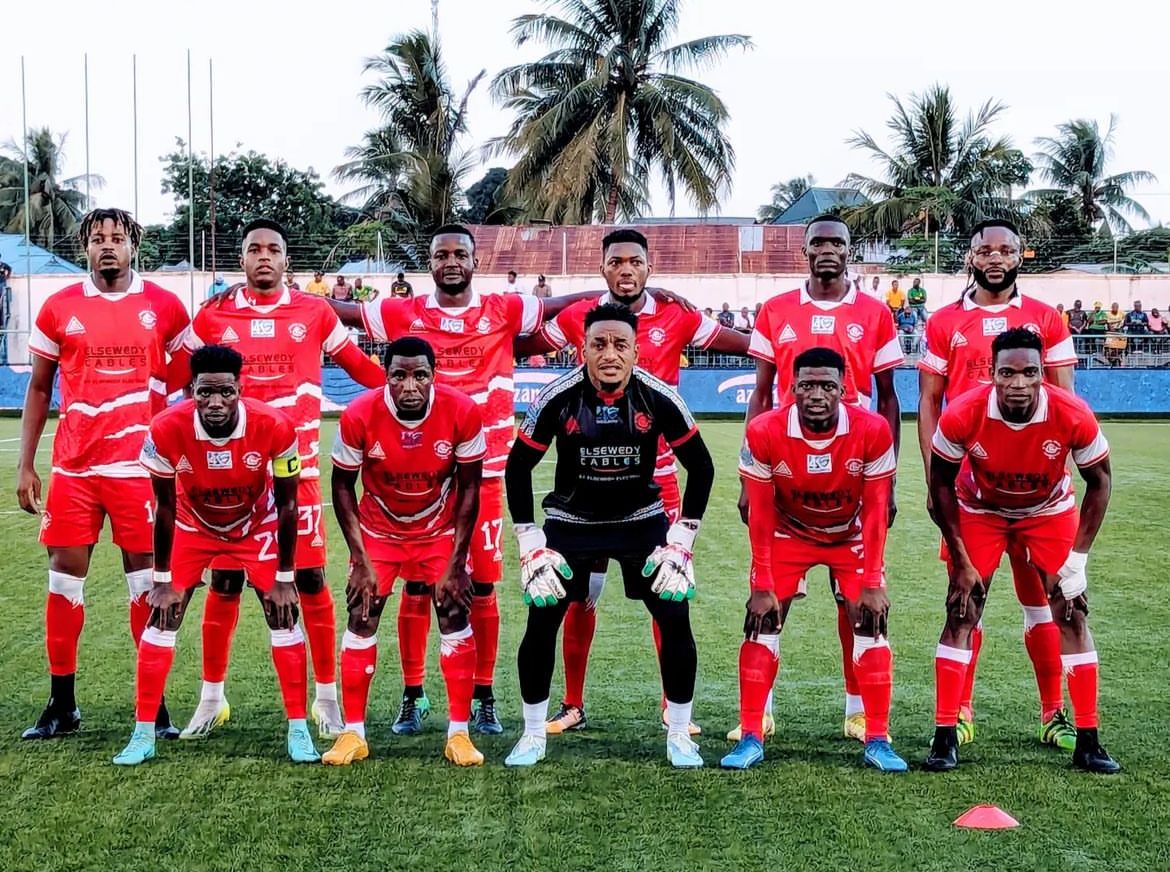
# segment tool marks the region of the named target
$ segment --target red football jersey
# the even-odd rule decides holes
[[[141,450],[140,462],[152,475],[176,479],[177,497],[176,525],[193,532],[203,532],[229,539],[240,539],[275,511],[270,465],[275,461],[296,461],[298,444],[291,419],[256,399],[241,397],[236,429],[225,439],[213,439],[202,426],[193,400],[185,400],[159,414],[150,425],[150,431]]]
[[[167,355],[179,350],[190,319],[178,296],[134,274],[127,292],[107,295],[99,290],[89,277],[50,296],[39,310],[27,344],[32,353],[59,363],[61,404],[53,445],[52,468],[55,473],[79,476],[146,477],[138,459],[151,418],[166,405]]]
[[[1032,419],[1022,425],[1004,421],[992,386],[970,390],[945,407],[933,437],[932,450],[942,458],[962,464],[956,490],[960,505],[970,512],[998,514],[1009,518],[1056,514],[1073,509],[1075,500],[1066,462],[1069,453],[1080,468],[1092,466],[1108,456],[1109,446],[1091,409],[1083,400],[1066,391],[1041,387],[1037,407]]]
[[[696,311],[689,311],[679,303],[659,303],[650,294],[646,294],[643,309],[637,313],[638,321],[637,340],[639,348],[638,366],[673,387],[677,387],[680,379],[680,360],[686,346],[693,345],[706,348],[718,334],[719,325]],[[598,305],[615,303],[612,295],[607,293],[597,300],[585,300],[572,304],[544,325],[541,332],[544,338],[559,349],[572,346],[580,358],[585,340],[584,319],[586,314]]]
[[[791,389],[794,359],[803,351],[815,346],[830,347],[842,355],[846,363],[842,401],[868,408],[873,375],[903,363],[903,355],[891,313],[884,303],[853,289],[839,302],[814,301],[804,287],[774,297],[763,304],[751,335],[749,355],[775,363],[777,371],[777,389],[782,403]]]
[[[362,381],[369,384],[384,382],[384,372],[364,355],[324,298],[285,288],[274,303],[263,304],[258,297],[242,289],[220,307],[206,306],[196,313],[186,346],[190,352],[208,343],[231,346],[245,357],[241,379],[243,394],[283,410],[293,422],[297,433],[304,480],[320,478],[319,459],[320,425],[322,402],[322,353],[348,361],[365,360],[370,371]]]
[[[359,520],[364,533],[379,538],[416,538],[454,534],[454,501],[450,499],[456,478],[456,464],[483,460],[487,451],[480,409],[469,397],[450,386],[435,384],[426,417],[420,421],[400,421],[388,389],[368,391],[348,405],[342,415],[331,458],[336,466],[350,470],[361,469],[363,492],[359,505]]]
[[[884,418],[868,410],[842,403],[836,431],[821,440],[804,433],[796,405],[792,403],[755,417],[748,425],[738,470],[742,476],[773,484],[779,526],[786,535],[818,544],[834,544],[856,539],[861,531],[860,515],[864,480],[894,476],[897,468],[890,428]]]
[[[543,307],[540,298],[521,294],[473,294],[468,307],[449,309],[441,307],[434,295],[403,299],[389,298],[362,305],[362,312],[367,332],[375,339],[386,341],[408,334],[417,336],[432,344],[436,357],[436,380],[469,395],[481,407],[487,444],[484,477],[502,477],[508,453],[514,440],[514,367],[513,342],[518,335],[536,333],[542,321]]]
[[[1008,304],[985,306],[976,305],[971,294],[966,294],[962,299],[935,312],[926,323],[922,355],[918,364],[919,369],[946,377],[945,398],[948,402],[978,386],[991,384],[992,342],[1001,332],[1018,327],[1026,327],[1041,336],[1044,347],[1044,365],[1048,368],[1075,365],[1076,355],[1070,332],[1054,307],[1016,292]]]

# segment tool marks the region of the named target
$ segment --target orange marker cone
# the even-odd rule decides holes
[[[1013,828],[1020,826],[1019,822],[1011,816],[996,806],[988,804],[982,804],[972,807],[953,822],[956,827],[989,830],[997,830]]]

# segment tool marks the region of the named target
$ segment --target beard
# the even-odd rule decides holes
[[[436,280],[436,288],[445,293],[452,296],[460,294],[467,290],[471,283],[470,277],[469,278],[453,281]]]
[[[1002,279],[996,283],[989,280],[986,273],[972,266],[972,274],[979,286],[992,293],[997,294],[1011,288],[1015,285],[1019,271],[1018,267],[1005,271]]]

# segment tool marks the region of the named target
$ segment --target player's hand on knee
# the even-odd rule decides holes
[[[881,587],[864,587],[861,591],[858,602],[858,607],[860,611],[860,620],[854,624],[854,630],[876,639],[887,635],[888,625],[889,600],[885,588]]]
[[[682,519],[669,527],[665,545],[657,547],[648,557],[642,573],[645,578],[655,575],[650,591],[661,599],[678,602],[694,598],[695,586],[692,558],[694,543],[701,522],[694,520]]]
[[[271,589],[265,596],[272,613],[276,627],[290,628],[296,623],[298,598],[298,594],[294,579],[294,572],[290,571],[278,571],[276,580]]]
[[[947,601],[947,610],[955,612],[960,620],[966,619],[968,612],[972,610],[972,606],[980,608],[985,598],[986,591],[983,579],[979,572],[972,566],[960,567],[952,574]]]
[[[769,590],[753,590],[746,605],[746,614],[744,626],[745,639],[756,640],[761,633],[770,634],[779,632],[782,626],[779,601],[774,592]]]
[[[573,574],[564,557],[558,551],[548,548],[544,532],[533,524],[520,524],[515,527],[520,554],[521,582],[525,604],[538,607],[553,606],[567,594],[560,579],[571,580]]]
[[[450,571],[434,592],[438,603],[454,604],[464,609],[470,609],[472,605],[472,581],[465,567],[461,565],[454,570]]]
[[[377,580],[376,575],[368,559],[364,557],[362,559],[351,561],[346,586],[346,595],[347,609],[352,613],[360,608],[360,617],[363,622],[369,619],[372,601],[377,597]]]
[[[153,587],[147,594],[147,604],[159,613],[162,626],[169,627],[173,622],[183,597],[182,593],[176,590],[171,582],[171,574],[168,570],[164,572],[157,571],[153,573]]]
[[[1086,570],[1088,554],[1071,550],[1066,560],[1057,573],[1058,582],[1056,586],[1060,596],[1064,601],[1064,621],[1071,621],[1075,611],[1081,611],[1087,615],[1088,609],[1086,596],[1087,586]]]

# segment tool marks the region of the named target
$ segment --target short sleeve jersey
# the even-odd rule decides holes
[[[435,378],[438,383],[450,386],[467,394],[481,408],[488,450],[484,462],[484,477],[502,477],[514,431],[514,367],[513,342],[518,335],[535,333],[539,328],[544,310],[540,300],[528,295],[481,294],[473,293],[467,307],[443,308],[434,295],[418,296],[411,299],[388,298],[361,306],[368,335],[380,341],[388,341],[406,335],[418,336],[432,345],[436,356]]]
[[[933,437],[932,451],[940,457],[962,465],[955,490],[961,506],[970,512],[998,514],[1012,519],[1064,513],[1076,505],[1066,461],[1070,452],[1077,467],[1086,468],[1102,461],[1109,455],[1109,446],[1090,407],[1081,399],[1065,391],[1041,386],[1037,406],[1031,421],[1021,424],[1004,420],[992,386],[973,389],[945,407]]]
[[[295,472],[299,465],[293,422],[281,412],[253,398],[240,398],[239,419],[233,432],[224,439],[211,438],[200,421],[193,400],[184,401],[164,411],[154,419],[140,456],[141,465],[155,476],[175,479],[177,495],[177,527],[233,540],[243,537],[274,513],[271,464],[279,461]]]
[[[999,334],[1011,328],[1026,327],[1040,336],[1044,346],[1044,364],[1047,369],[1076,364],[1076,355],[1070,333],[1056,309],[1042,302],[1016,293],[1008,303],[992,306],[976,306],[971,294],[935,312],[926,323],[923,352],[917,368],[946,378],[945,398],[948,402],[978,386],[991,384],[992,343]]]
[[[53,442],[52,467],[55,473],[77,476],[145,477],[138,458],[151,418],[166,406],[167,356],[181,348],[190,318],[177,295],[133,274],[128,291],[115,294],[101,293],[90,277],[49,296],[38,312],[29,339],[29,351],[59,364],[61,412]]]
[[[242,354],[246,361],[240,378],[244,396],[263,401],[287,414],[296,428],[302,465],[302,478],[306,480],[320,478],[319,458],[320,426],[322,399],[322,353],[332,355],[352,340],[325,298],[285,289],[274,303],[267,304],[242,288],[220,307],[207,306],[197,312],[186,344],[190,351],[207,344],[227,345]]]
[[[454,534],[455,506],[453,498],[457,464],[481,461],[487,453],[481,415],[476,403],[456,389],[435,384],[426,417],[418,421],[399,420],[388,388],[368,391],[349,404],[342,415],[332,453],[334,466],[350,470],[360,469],[363,492],[359,505],[359,521],[364,533],[377,538],[412,539]]]
[[[830,302],[812,300],[805,287],[775,296],[764,303],[756,320],[750,341],[749,354],[759,359],[774,363],[777,371],[778,392],[782,398],[790,391],[793,374],[793,363],[797,355],[811,347],[829,347],[841,354],[846,362],[843,402],[869,407],[872,380],[875,374],[900,365],[904,359],[891,313],[884,303],[853,289],[840,301]]]
[[[521,441],[543,452],[555,442],[557,454],[554,489],[542,502],[546,518],[571,524],[626,523],[641,521],[664,513],[658,485],[653,481],[658,443],[662,437],[673,449],[699,432],[692,415],[673,388],[643,370],[635,369],[627,389],[613,396],[597,392],[581,366],[546,386],[530,406],[518,434]]]
[[[760,415],[748,423],[739,465],[740,476],[772,484],[775,492],[775,503],[781,531],[794,538],[818,544],[835,544],[859,538],[861,530],[860,516],[864,481],[893,476],[897,470],[891,430],[884,418],[866,409],[840,404],[837,430],[822,438],[804,431],[794,402],[783,407]]]
[[[686,347],[691,345],[707,348],[718,336],[719,324],[703,317],[700,311],[689,311],[679,303],[660,303],[647,293],[642,310],[637,313],[638,322],[637,337],[639,353],[638,366],[674,388],[679,385],[681,357]],[[548,342],[558,348],[572,347],[580,357],[585,343],[584,318],[595,306],[615,302],[611,294],[607,293],[597,300],[583,300],[569,306],[543,326],[541,333]]]

